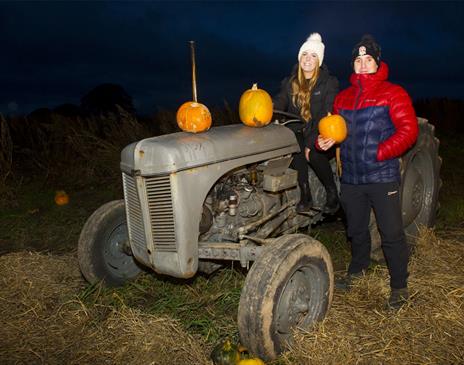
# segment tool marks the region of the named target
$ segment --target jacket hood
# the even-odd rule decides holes
[[[376,73],[370,74],[359,74],[353,73],[350,77],[350,82],[354,87],[358,87],[361,85],[364,89],[364,87],[368,87],[375,84],[379,82],[386,81],[388,78],[389,72],[388,65],[382,61]]]

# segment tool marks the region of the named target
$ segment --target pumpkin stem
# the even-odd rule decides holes
[[[332,115],[331,112],[328,112],[327,116],[331,116]]]
[[[252,87],[252,90],[258,90],[258,84],[256,83],[254,83]]]
[[[191,56],[192,74],[192,87],[193,99],[196,103],[197,101],[197,92],[196,73],[195,53],[195,43],[194,41],[190,41]]]

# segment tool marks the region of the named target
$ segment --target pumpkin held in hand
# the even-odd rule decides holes
[[[228,339],[221,343],[217,344],[210,355],[214,365],[236,365],[240,360],[240,354],[236,345],[232,344],[230,340]]]
[[[54,201],[55,199],[55,203],[60,206],[65,205],[69,203],[69,197],[67,193],[65,191],[61,190],[60,191],[56,191]]]
[[[197,133],[207,131],[211,127],[212,121],[211,115],[207,107],[203,104],[196,102],[192,101],[188,101],[181,105],[177,112],[176,118],[178,126],[185,132]]]
[[[239,103],[239,112],[240,120],[246,125],[252,127],[262,127],[268,125],[272,119],[273,111],[273,106],[271,97],[266,91],[258,88],[257,84],[254,84],[252,88],[244,92],[241,97]]]
[[[327,138],[332,138],[336,143],[340,143],[344,141],[347,136],[347,128],[346,123],[343,117],[339,115],[331,115],[329,112],[329,115],[321,119],[319,123],[319,132],[322,137]]]

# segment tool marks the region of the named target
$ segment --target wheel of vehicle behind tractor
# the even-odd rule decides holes
[[[323,319],[331,304],[334,284],[332,261],[326,248],[318,241],[311,237],[301,234],[283,235],[276,239],[266,247],[252,266],[247,276],[241,295],[238,312],[238,324],[241,342],[245,346],[254,354],[266,360],[273,359],[286,348],[287,344],[292,342],[292,329],[297,328],[310,329],[316,321]]]
[[[416,240],[421,226],[428,227],[433,227],[435,223],[436,215],[439,206],[438,199],[439,192],[442,183],[440,177],[441,159],[438,153],[439,145],[439,140],[435,137],[434,130],[434,126],[428,123],[427,120],[419,118],[419,135],[416,143],[401,159],[401,173],[402,177],[401,192],[401,199],[403,223],[407,240],[410,245],[414,245]],[[370,227],[372,242],[371,258],[378,261],[383,261],[383,255],[380,244],[380,236],[377,230],[374,214],[371,214],[371,220]]]
[[[133,279],[141,272],[141,268],[130,253],[130,249],[128,243],[128,234],[125,211],[124,200],[117,200],[105,204],[95,211],[87,220],[81,232],[78,244],[78,259],[80,268],[82,273],[88,282],[93,283],[103,280],[104,283],[109,286],[117,286],[122,285],[129,280]]]

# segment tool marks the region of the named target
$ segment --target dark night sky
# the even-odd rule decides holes
[[[0,41],[2,52],[0,59],[0,113],[27,113],[39,107],[54,107],[65,102],[79,104],[80,97],[97,85],[107,82],[120,84],[134,99],[137,110],[148,114],[159,108],[175,108],[192,97],[188,40],[196,40],[199,100],[208,106],[219,105],[225,100],[234,106],[242,92],[255,82],[272,94],[277,92],[281,79],[287,75],[296,61],[298,49],[311,32],[321,32],[326,47],[325,62],[345,87],[350,73],[350,57],[352,48],[364,33],[372,33],[382,46],[383,58],[390,66],[390,80],[405,86],[413,98],[432,97],[464,98],[464,2],[264,2],[61,2],[0,2]]]

